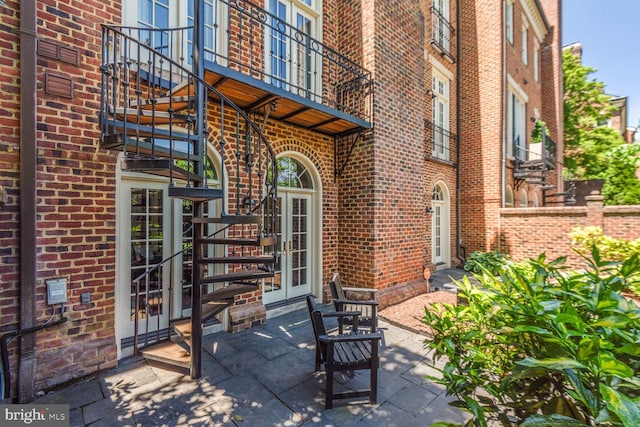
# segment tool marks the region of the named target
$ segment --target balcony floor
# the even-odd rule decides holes
[[[341,134],[372,127],[369,122],[339,110],[321,104],[258,79],[250,77],[242,73],[211,63],[206,63],[205,80],[237,105],[249,112],[259,111],[270,102],[276,101],[276,108],[270,111],[269,118],[328,135]]]

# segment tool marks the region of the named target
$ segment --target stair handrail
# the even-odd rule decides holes
[[[137,27],[108,24],[102,24],[103,39],[105,31],[111,31],[117,35],[139,46],[143,46],[147,49],[152,50],[156,56],[170,65],[177,67],[177,70],[184,74],[181,78],[195,80],[207,90],[213,93],[220,101],[222,105],[229,105],[238,115],[244,119],[247,126],[247,131],[250,128],[255,132],[259,140],[267,151],[270,159],[271,166],[274,172],[272,190],[272,198],[277,200],[277,188],[276,175],[277,165],[273,148],[258,125],[251,119],[247,113],[221,92],[191,71],[178,63],[170,57],[158,51],[134,37],[133,37],[120,30],[131,30],[153,32],[153,31],[166,32],[192,29],[192,26],[160,29],[156,28]],[[102,118],[108,112],[104,112],[105,102],[101,102],[101,114]],[[269,196],[269,194],[260,200],[261,204],[256,204],[256,208],[259,208]],[[275,210],[271,214],[273,222],[276,217]],[[104,71],[106,64],[102,63],[101,68]],[[106,53],[103,51],[103,60]]]
[[[191,78],[198,81],[205,89],[214,93],[221,101],[230,106],[236,111],[257,134],[271,156],[275,158],[275,153],[258,125],[251,120],[247,113],[226,96],[190,70],[181,65],[171,58],[161,52],[157,51],[152,47],[133,37],[128,35],[118,29],[128,29],[153,32],[154,31],[171,31],[178,30],[193,29],[193,26],[184,27],[159,29],[140,27],[122,26],[110,24],[101,24],[103,28],[107,28],[116,33],[125,39],[137,44],[142,45],[149,49],[154,51],[163,60],[176,67],[188,77],[185,78]]]

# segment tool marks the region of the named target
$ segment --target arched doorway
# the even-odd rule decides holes
[[[138,172],[129,172],[118,169],[116,185],[116,252],[115,325],[118,355],[119,359],[133,354],[133,345],[137,319],[138,334],[150,333],[167,334],[170,320],[188,316],[191,312],[192,275],[191,236],[192,202],[168,196],[169,181],[166,177]],[[221,187],[219,158],[214,151],[210,151],[205,163],[207,185],[216,188]],[[217,199],[205,203],[204,210],[215,215],[221,210],[221,200]],[[223,226],[219,224],[207,224],[207,233],[212,233]],[[210,246],[204,250],[212,254],[221,249]],[[208,269],[224,268],[219,265],[209,265]],[[123,157],[120,153],[119,164]]]
[[[432,199],[431,204],[432,210],[432,262],[439,268],[445,268],[450,267],[450,198],[447,186],[442,181],[435,184],[432,194]]]
[[[313,163],[298,153],[288,152],[277,158],[278,208],[279,223],[277,231],[280,256],[276,265],[274,278],[265,280],[263,291],[263,302],[267,304],[290,300],[317,291],[313,285],[319,281],[315,279],[321,270],[321,213],[316,211],[321,204],[317,200],[320,196],[320,181]]]

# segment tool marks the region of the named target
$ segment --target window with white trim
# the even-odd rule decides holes
[[[316,49],[310,38],[321,42],[321,0],[265,0],[264,7],[269,14],[264,18],[267,25],[264,32],[265,68],[266,80],[275,86],[282,87],[304,96],[321,93],[321,64],[317,64],[311,49]],[[123,24],[127,26],[158,29],[194,26],[194,2],[177,0],[123,0]],[[203,55],[204,60],[220,63],[226,65],[227,55],[229,7],[226,2],[215,0],[204,0],[203,22],[204,26]],[[149,32],[146,43],[177,60],[184,59],[190,66],[193,49],[193,30],[189,30],[186,39],[181,41],[186,52],[168,52],[169,33]]]
[[[513,44],[513,19],[514,5],[513,1],[509,0],[506,5],[505,18],[505,28],[506,36],[508,41]]]
[[[449,117],[450,119],[450,82],[445,76],[441,74],[434,68],[432,71],[433,76],[432,87],[433,94],[432,103],[433,141],[433,157],[444,160],[449,160],[450,146],[449,142],[450,130]]]
[[[294,93],[304,96],[319,92],[317,87],[322,83],[318,80],[319,74],[316,69],[315,61],[316,55],[312,55],[310,39],[320,40],[319,33],[320,18],[319,1],[313,0],[266,0],[266,9],[270,13],[266,36],[265,48],[268,82],[275,86],[288,89],[291,84]],[[294,28],[291,35],[287,24]],[[291,44],[295,40],[295,47]]]
[[[523,25],[522,30],[522,60],[525,65],[529,64],[528,63],[528,29],[527,25]]]
[[[433,38],[438,46],[442,48],[446,52],[450,52],[450,40],[451,36],[450,31],[450,5],[449,0],[433,0],[433,6],[436,13],[436,17],[434,17],[433,32]]]
[[[533,65],[534,81],[538,81],[539,79],[539,56],[540,52],[539,47],[539,42],[538,44],[536,40],[534,44],[533,59]]]
[[[508,185],[506,186],[505,197],[505,207],[510,208],[514,206],[514,198],[512,186]]]
[[[526,103],[511,89],[509,89],[508,100],[508,116],[507,120],[508,130],[508,152],[510,157],[514,157],[521,160],[526,160],[526,118]]]

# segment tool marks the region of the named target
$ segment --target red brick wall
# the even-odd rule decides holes
[[[542,5],[549,8],[553,35],[540,40],[540,70],[539,81],[534,80],[533,59],[535,31],[533,22],[528,22],[528,60],[526,65],[522,59],[522,34],[524,9],[521,2],[514,1],[514,31],[513,44],[505,40],[503,13],[504,2],[496,0],[485,0],[479,1],[461,0],[461,76],[461,92],[460,167],[461,239],[467,254],[476,250],[487,251],[497,248],[499,239],[498,229],[500,217],[499,210],[502,205],[502,171],[505,170],[505,184],[513,189],[515,206],[519,205],[520,190],[526,191],[530,202],[535,193],[543,202],[539,186],[515,181],[512,174],[513,164],[509,159],[502,165],[503,143],[507,129],[507,73],[527,96],[525,134],[528,142],[534,125],[528,118],[534,117],[537,109],[540,118],[549,124],[554,141],[560,144],[559,153],[561,153],[561,109],[562,95],[559,62],[559,42],[557,34],[559,30],[559,15],[556,1],[543,1]],[[548,182],[562,188],[562,183],[558,183],[559,170],[549,172]],[[552,47],[547,49],[545,43]]]
[[[497,246],[497,232],[496,227],[501,200],[502,139],[503,88],[503,68],[502,55],[504,38],[502,24],[502,2],[491,0],[461,0],[460,5],[461,10],[460,37],[461,51],[459,60],[461,64],[460,78],[461,82],[460,141],[460,204],[462,245],[468,253],[475,250],[489,250]]]
[[[54,42],[79,52],[79,65],[38,55],[37,80],[37,221],[37,252],[36,315],[39,323],[46,321],[52,314],[52,308],[46,305],[46,280],[63,276],[68,282],[67,323],[37,334],[35,389],[47,388],[115,365],[116,349],[114,338],[115,226],[115,156],[98,149],[99,72],[100,32],[99,23],[120,20],[120,1],[106,2],[69,0],[65,2],[38,2],[38,40]],[[9,205],[3,209],[3,240],[2,293],[0,297],[3,326],[14,324],[18,321],[19,296],[18,217],[20,206],[17,178],[19,126],[18,83],[19,22],[17,18],[18,1],[7,1],[8,7],[0,8],[5,36],[0,45],[2,52],[2,91],[12,96],[2,98],[0,111],[7,111],[2,123],[1,153],[3,166],[2,183],[9,188]],[[73,98],[67,98],[45,93],[45,73],[55,73],[73,81]],[[11,378],[17,378],[17,344],[10,347]],[[91,292],[92,305],[80,305],[80,295],[84,292]]]
[[[602,207],[601,203],[592,204],[588,206],[527,209],[501,209],[501,252],[509,254],[514,260],[521,260],[525,258],[535,258],[545,251],[548,261],[561,256],[568,256],[567,263],[575,267],[584,267],[584,261],[573,251],[569,234],[575,227],[596,226],[601,227],[605,235],[616,238],[631,240],[640,238],[640,206],[610,206]]]
[[[423,146],[424,131],[423,116],[424,92],[405,89],[423,87],[424,71],[424,22],[418,5],[405,1],[364,2],[363,48],[366,67],[373,72],[375,85],[374,119],[375,125],[373,136],[360,141],[352,153],[351,159],[339,181],[339,238],[340,268],[344,283],[383,288],[413,280],[422,275],[426,237],[425,196],[421,179],[424,173]]]
[[[19,105],[20,100],[19,73],[18,65],[19,59],[19,20],[17,10],[19,6],[17,2],[6,1],[8,7],[0,7],[0,29],[3,35],[0,41],[0,91],[3,95],[0,99],[0,187],[6,198],[6,204],[0,204],[0,252],[1,256],[0,271],[0,331],[4,332],[19,321],[19,305],[17,305],[19,294],[19,183],[20,114]],[[11,363],[15,367],[15,346],[11,347],[12,354]],[[15,376],[15,370],[11,373]]]

